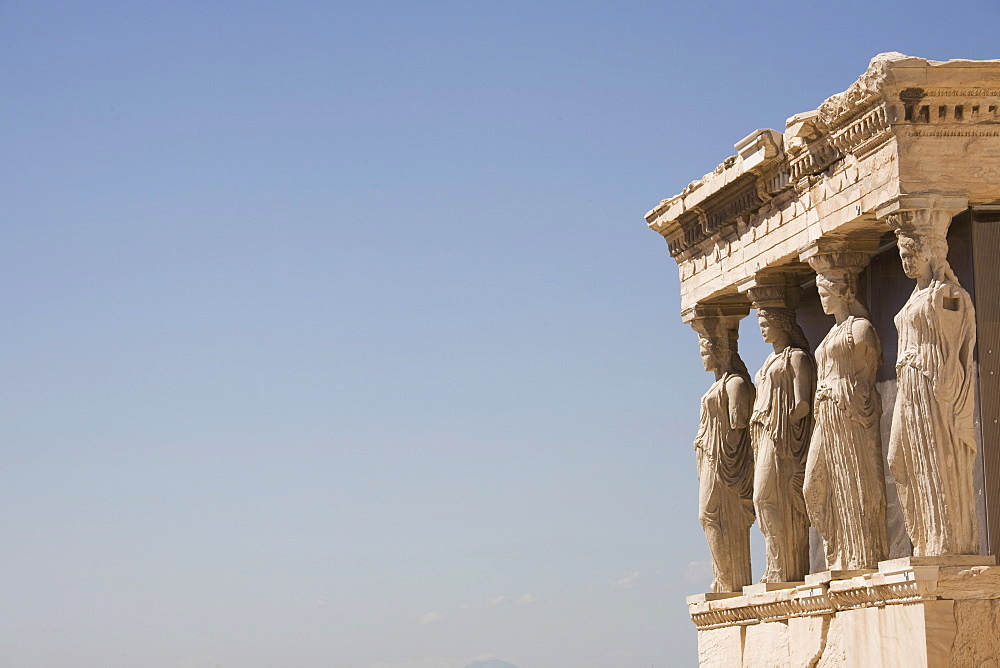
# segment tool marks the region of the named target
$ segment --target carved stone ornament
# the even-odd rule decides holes
[[[698,333],[702,359],[706,370],[715,372],[716,380],[701,400],[699,429],[694,442],[699,480],[699,518],[705,532],[713,566],[712,592],[740,592],[744,586],[752,583],[749,530],[754,521],[753,500],[753,458],[749,435],[748,420],[754,399],[754,389],[747,371],[737,352],[738,323],[741,316],[708,316],[695,318],[690,322]]]
[[[881,399],[875,385],[881,354],[880,342],[865,307],[858,298],[857,275],[870,256],[867,252],[840,251],[813,255],[807,260],[817,273],[817,284],[824,312],[835,316],[836,322],[816,350],[817,386],[814,402],[814,425],[805,472],[804,496],[810,519],[824,539],[827,568],[831,570],[873,569],[887,556],[886,503],[880,433]]]
[[[804,334],[796,321],[794,308],[789,308],[788,288],[782,285],[753,287],[747,291],[755,306],[764,342],[772,343],[774,351],[768,356],[756,377],[757,395],[750,421],[750,428],[754,452],[754,504],[765,540],[766,566],[761,582],[787,582],[802,581],[809,570],[809,522],[803,491],[807,455],[813,424],[812,407],[815,384],[815,365]]]
[[[953,214],[963,206],[934,203],[923,209],[898,211],[887,217],[896,234],[905,274],[918,282],[906,303],[894,319],[900,337],[896,364],[897,395],[893,416],[889,448],[889,466],[897,484],[906,527],[917,556],[978,554],[979,544],[973,471],[977,448],[974,430],[974,381],[973,352],[976,340],[975,312],[969,294],[961,287],[948,262],[946,234]]]

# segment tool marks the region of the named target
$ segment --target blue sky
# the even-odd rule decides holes
[[[693,439],[700,395],[712,381],[700,365],[694,333],[679,321],[676,266],[641,216],[733,153],[732,144],[759,127],[774,127],[847,87],[880,51],[939,59],[996,57],[997,4],[973,0],[954,13],[938,3],[578,3],[0,2],[2,188],[0,414],[2,452],[0,664],[8,666],[461,668],[475,659],[500,658],[523,668],[691,665],[697,651],[683,596],[707,588],[707,551],[697,519]],[[767,352],[750,322],[741,349],[754,370]]]

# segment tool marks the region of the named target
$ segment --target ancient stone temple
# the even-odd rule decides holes
[[[683,319],[696,331],[704,367],[715,375],[702,400],[694,449],[700,486],[699,513],[714,567],[713,591],[688,597],[702,666],[1000,666],[1000,436],[1000,61],[932,61],[889,53],[879,55],[848,90],[788,119],[784,132],[760,129],[735,144],[736,154],[646,214],[649,227],[663,236],[679,268]],[[765,360],[743,360],[738,353],[739,322],[752,311],[772,352]],[[766,563],[751,564],[749,537],[755,521],[765,540]]]

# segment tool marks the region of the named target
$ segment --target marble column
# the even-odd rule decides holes
[[[702,398],[699,429],[694,442],[699,480],[699,519],[706,534],[714,572],[712,592],[739,592],[752,581],[749,530],[754,521],[753,496],[753,459],[748,423],[754,400],[754,387],[737,349],[739,320],[749,313],[749,305],[698,305],[687,319],[698,334],[702,360],[706,370],[714,373],[715,381]]]
[[[792,274],[779,273],[758,276],[741,286],[756,309],[762,338],[774,347],[755,376],[757,394],[750,420],[750,429],[754,455],[754,504],[761,531],[765,537],[766,565],[761,582],[799,582],[809,571],[809,522],[803,492],[806,461],[813,424],[812,406],[815,387],[815,364],[804,333],[796,321],[796,309],[800,295],[799,279]]]
[[[881,345],[867,309],[859,297],[857,277],[878,246],[878,239],[870,238],[861,240],[821,239],[801,251],[800,255],[816,272],[816,282],[824,312],[834,316],[836,323],[816,349],[817,385],[814,401],[814,426],[805,471],[804,496],[810,520],[823,538],[827,570],[838,571],[875,569],[879,561],[887,558],[886,503],[884,473],[880,432],[881,400],[876,384],[876,375],[881,362]]]
[[[970,555],[980,552],[973,473],[977,450],[974,427],[975,375],[973,356],[976,340],[975,312],[969,293],[960,285],[947,260],[948,247],[946,237],[953,216],[967,208],[967,197],[942,195],[904,195],[877,211],[895,231],[904,272],[917,282],[912,293],[895,318],[899,341],[896,364],[897,395],[893,414],[888,456],[890,469],[896,481],[907,531],[913,544],[915,556]]]

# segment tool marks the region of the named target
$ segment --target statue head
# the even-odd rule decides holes
[[[716,371],[719,367],[719,352],[716,345],[713,340],[705,336],[699,336],[699,346],[701,358],[706,371]]]
[[[696,317],[691,323],[699,336],[699,347],[705,371],[713,371],[717,373],[735,373],[750,376],[738,352],[739,317],[713,316]]]
[[[834,315],[845,310],[848,315],[867,318],[871,316],[858,295],[858,286],[857,273],[850,270],[829,270],[821,273],[817,272],[816,284],[819,294],[823,311],[829,315]]]
[[[888,215],[886,220],[895,233],[904,272],[908,277],[924,284],[931,280],[958,282],[947,260],[948,251],[947,234],[954,212],[954,207],[939,208],[932,202],[931,205],[912,209],[900,210]]]
[[[910,279],[923,280],[935,279],[941,281],[957,281],[947,259],[948,247],[946,238],[940,235],[928,232],[921,233],[913,229],[896,229],[897,243],[904,272]]]
[[[839,318],[849,316],[869,318],[870,314],[859,296],[858,275],[868,262],[871,253],[865,251],[845,250],[836,250],[816,254],[808,258],[809,265],[816,271],[816,284],[823,311]]]
[[[796,321],[795,310],[791,308],[775,307],[758,307],[757,314],[762,336],[765,342],[774,344],[779,342],[783,337],[786,341],[788,346],[808,350],[808,343],[803,331]]]

